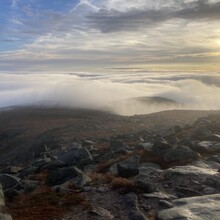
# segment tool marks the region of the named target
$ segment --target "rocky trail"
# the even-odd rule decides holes
[[[107,113],[91,111],[76,111],[56,109],[18,109],[0,113],[0,140],[1,158],[0,181],[2,188],[0,192],[0,220],[35,220],[39,219],[46,220],[91,220],[95,219],[150,220],[219,220],[220,212],[220,113],[212,111],[169,111],[145,115],[126,117],[119,116]]]

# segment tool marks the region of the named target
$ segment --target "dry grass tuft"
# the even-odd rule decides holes
[[[134,182],[125,178],[119,177],[115,177],[117,178],[112,179],[112,183],[111,184],[113,189],[134,189],[135,187],[135,186]]]
[[[42,172],[37,174],[33,174],[29,176],[29,179],[32,180],[37,180],[37,181],[45,183],[45,181],[48,176],[48,172],[46,171],[44,172]]]
[[[14,220],[51,220],[58,219],[73,206],[79,205],[85,209],[89,209],[90,207],[89,203],[86,200],[80,193],[58,193],[53,191],[47,187],[41,187],[33,193],[30,194],[17,196],[12,203],[7,204],[11,212],[12,216]]]

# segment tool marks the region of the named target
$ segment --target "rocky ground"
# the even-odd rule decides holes
[[[153,220],[204,220],[208,219],[218,220],[220,212],[220,112],[206,111],[169,111],[147,115],[124,117],[102,112],[66,109],[21,108],[0,112],[0,139],[1,157],[0,183],[3,187],[0,191],[0,219],[11,219],[10,215],[16,220],[49,220],[106,219]]]

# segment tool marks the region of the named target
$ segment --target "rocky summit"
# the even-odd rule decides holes
[[[56,108],[42,108],[30,107],[28,108],[16,108],[0,112],[0,185],[0,220],[79,220],[106,220],[110,219],[135,220],[220,220],[220,111],[167,111],[147,115],[121,116],[105,112]]]

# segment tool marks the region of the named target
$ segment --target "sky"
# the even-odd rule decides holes
[[[85,107],[100,108],[108,105],[114,101],[143,96],[159,96],[169,98],[181,104],[171,108],[198,109],[220,109],[219,95],[220,91],[220,0],[214,0],[63,0],[0,0],[0,107],[15,105],[47,102],[76,107]],[[153,106],[150,110],[142,106],[135,107],[132,111],[131,106],[117,109],[118,113],[129,115],[137,113],[147,113],[167,109]]]
[[[220,67],[220,1],[215,0],[111,0],[14,0],[1,0],[0,15],[0,71],[62,71],[66,72],[73,71],[104,71],[121,69],[138,70],[173,70],[218,71]]]

